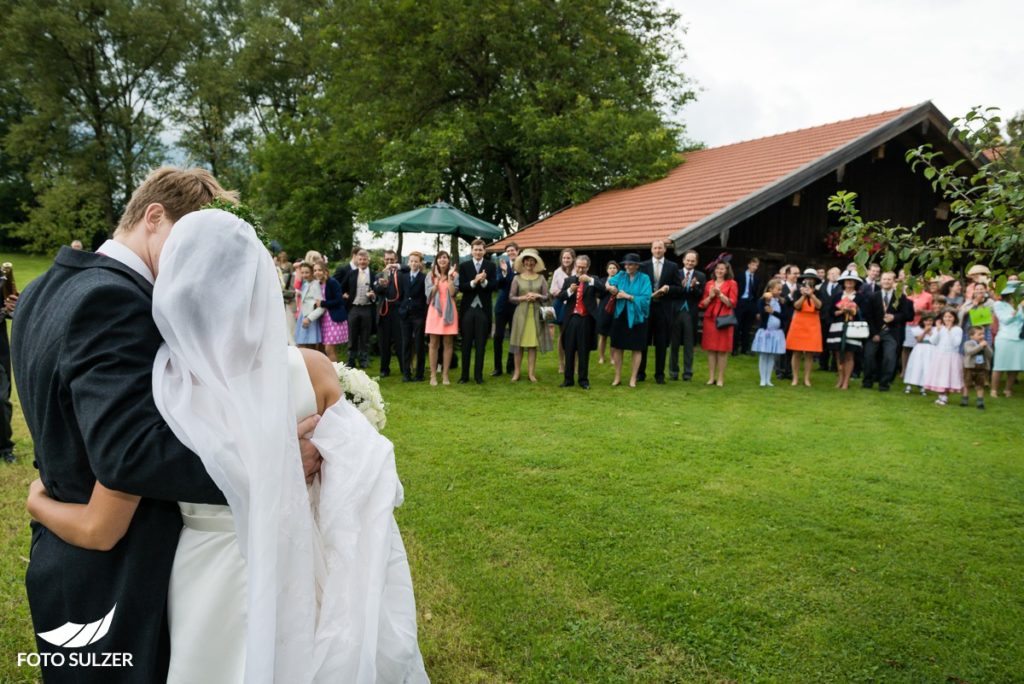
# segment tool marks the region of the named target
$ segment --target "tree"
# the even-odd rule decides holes
[[[6,152],[2,143],[13,123],[18,121],[28,113],[28,105],[15,82],[5,73],[0,73],[0,243],[7,247],[20,246],[21,241],[9,235],[13,228],[27,219],[26,209],[34,202],[34,196],[28,174],[28,164],[23,160],[17,159]]]
[[[1024,261],[1024,172],[1014,163],[1024,151],[1024,140],[1019,137],[1009,143],[1000,133],[1001,118],[997,109],[978,107],[961,118],[953,119],[949,137],[958,140],[978,156],[979,166],[976,172],[967,172],[963,158],[949,164],[930,144],[909,150],[906,157],[913,170],[921,172],[949,204],[950,218],[948,235],[926,239],[921,236],[922,224],[909,227],[891,224],[887,221],[864,221],[856,208],[856,193],[841,191],[829,199],[829,210],[838,213],[843,226],[839,250],[851,251],[868,242],[882,245],[877,257],[886,271],[901,268],[928,276],[956,271],[974,263],[985,263],[997,273],[1019,268]],[[868,257],[867,249],[860,248],[855,259],[862,267]]]
[[[31,240],[34,247],[51,246],[68,233],[82,237],[109,232],[141,177],[164,158],[161,110],[174,86],[173,72],[186,42],[180,37],[192,33],[194,16],[185,0],[59,0],[47,2],[12,2],[0,35],[0,54],[32,110],[6,134],[5,148],[29,165],[30,177],[39,202],[18,232]],[[64,209],[60,203],[74,201],[75,205]]]
[[[327,142],[343,174],[360,178],[357,208],[361,217],[374,218],[440,198],[510,230],[609,187],[632,185],[666,173],[677,161],[682,130],[668,121],[664,111],[680,106],[694,96],[678,69],[680,17],[652,0],[572,0],[557,3],[541,0],[383,2],[352,0],[334,5],[325,28],[321,59],[332,73],[314,107],[332,126]]]

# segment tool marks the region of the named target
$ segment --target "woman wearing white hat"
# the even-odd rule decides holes
[[[509,291],[509,301],[516,305],[512,323],[509,346],[514,358],[514,369],[511,381],[518,382],[521,373],[523,350],[528,352],[528,376],[531,382],[537,382],[536,371],[537,351],[550,351],[553,347],[548,326],[544,324],[541,318],[541,305],[550,299],[546,280],[540,275],[546,268],[538,252],[531,247],[522,251],[515,260],[514,267],[516,274]]]
[[[848,271],[840,275],[838,282],[843,289],[836,292],[828,305],[832,314],[831,318],[833,322],[830,327],[827,342],[830,351],[835,353],[837,357],[838,376],[835,388],[847,391],[855,363],[855,355],[863,350],[863,338],[861,334],[866,331],[858,291],[863,281],[855,271]],[[854,328],[863,328],[855,332]],[[850,325],[855,322],[860,322],[855,325]]]

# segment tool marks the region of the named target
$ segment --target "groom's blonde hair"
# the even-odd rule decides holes
[[[225,190],[208,170],[200,168],[183,169],[169,166],[165,166],[152,171],[145,180],[133,193],[118,224],[115,234],[129,233],[145,216],[146,207],[155,203],[162,205],[172,221],[177,221],[185,215],[197,210],[216,199],[222,199],[234,204],[238,203],[238,192]]]

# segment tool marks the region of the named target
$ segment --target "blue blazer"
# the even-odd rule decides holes
[[[329,277],[326,282],[324,289],[324,298],[322,305],[326,310],[332,321],[339,323],[343,322],[347,320],[347,313],[342,296],[342,285],[333,277]]]

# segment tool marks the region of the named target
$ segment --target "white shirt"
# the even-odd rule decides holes
[[[152,285],[155,284],[155,279],[149,268],[141,258],[135,252],[125,245],[112,239],[107,239],[96,252],[102,254],[119,262],[128,267],[140,275]]]

